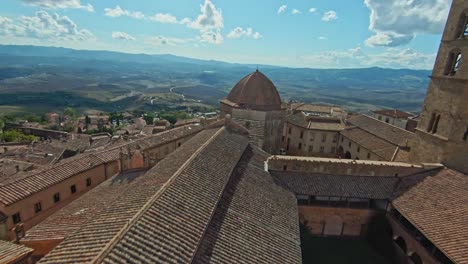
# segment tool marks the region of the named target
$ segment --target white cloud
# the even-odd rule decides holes
[[[323,36],[319,36],[318,39],[320,40],[324,40],[329,39],[327,37]]]
[[[327,22],[329,21],[336,20],[338,17],[336,12],[331,10],[332,11],[329,11],[325,12],[322,18],[322,20]]]
[[[132,36],[125,32],[112,32],[112,38],[116,39],[125,40],[135,40],[135,37]]]
[[[150,18],[151,20],[162,23],[167,23],[174,24],[179,23],[179,22],[176,17],[168,13],[159,13],[157,14],[156,14]]]
[[[290,12],[294,15],[299,14],[301,14],[301,11],[297,9],[294,9]]]
[[[229,38],[235,39],[240,38],[244,36],[249,38],[258,39],[262,38],[262,35],[258,32],[253,32],[255,31],[251,28],[244,29],[241,27],[237,27],[233,29],[227,36]]]
[[[432,69],[435,58],[435,54],[428,54],[420,53],[411,49],[406,49],[390,48],[383,52],[369,55],[362,51],[361,46],[346,50],[342,50],[328,51],[301,56],[299,58],[300,63],[308,67],[317,67],[318,64],[322,68],[347,68],[368,67],[377,66],[381,67],[398,68],[427,69]]]
[[[376,34],[365,41],[366,45],[371,46],[397,46],[407,44],[418,34],[440,34],[443,30],[450,5],[447,0],[394,0],[390,1],[374,0],[364,0],[365,4],[370,10],[370,18],[369,29]]]
[[[123,9],[118,5],[113,9],[111,8],[106,8],[104,9],[105,13],[106,16],[113,17],[117,17],[126,16],[131,17],[137,19],[143,19],[146,17],[145,16],[142,12],[138,11],[131,11]]]
[[[47,39],[53,41],[81,41],[95,39],[94,35],[88,30],[84,29],[79,29],[77,25],[72,20],[66,16],[61,16],[57,14],[50,14],[45,11],[39,11],[33,16],[22,16],[15,20],[16,21],[4,17],[0,17],[0,34],[8,36],[11,36],[40,39]]]
[[[159,46],[167,45],[172,46],[174,46],[187,43],[193,41],[193,39],[186,39],[170,37],[160,35],[158,36],[149,38],[146,42],[148,44]]]
[[[200,6],[200,12],[201,12],[195,20],[187,24],[190,28],[196,29],[200,31],[200,39],[202,42],[206,42],[214,44],[221,44],[224,40],[221,31],[224,26],[223,18],[221,10],[216,8],[214,4],[209,0],[205,0],[204,4]]]
[[[315,8],[309,8],[308,12],[310,13],[314,13],[318,10]]]
[[[94,7],[90,4],[89,3],[85,5],[81,4],[80,0],[21,0],[24,2],[29,5],[37,6],[42,8],[51,9],[80,9],[85,10],[90,12],[94,12]]]
[[[277,13],[278,14],[285,12],[286,8],[287,10],[287,5],[281,5],[278,10]]]

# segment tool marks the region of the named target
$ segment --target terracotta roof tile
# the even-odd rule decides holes
[[[350,127],[340,132],[341,135],[347,138],[361,146],[373,152],[382,158],[387,161],[391,161],[397,149],[397,145],[395,145],[390,142],[372,134],[364,130],[359,127]]]
[[[295,194],[310,195],[331,196],[357,198],[380,199],[390,199],[398,181],[398,178],[394,177],[368,176],[334,175],[302,172],[280,171],[272,171],[271,174],[278,183]]]
[[[33,249],[26,247],[22,245],[15,244],[11,242],[0,240],[0,263],[17,263],[17,261],[22,260],[32,253]]]
[[[414,133],[410,132],[406,130],[386,123],[365,115],[357,115],[349,118],[347,121],[352,124],[369,133],[387,141],[395,145],[402,147],[407,147],[410,140],[414,137]]]
[[[411,114],[397,109],[386,109],[382,110],[377,110],[372,112],[374,113],[391,117],[396,118],[402,118],[404,119],[409,118],[415,116]]]
[[[393,201],[393,206],[422,233],[440,250],[455,263],[468,263],[468,175],[449,169],[445,169],[432,176],[428,177]]]

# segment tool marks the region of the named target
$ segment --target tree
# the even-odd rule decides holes
[[[32,135],[26,135],[16,130],[7,130],[9,131],[5,131],[1,134],[0,135],[0,140],[2,140],[6,142],[27,142],[36,141],[39,139],[38,138]]]
[[[154,123],[154,118],[156,117],[154,113],[148,113],[143,116],[143,117],[147,124],[150,125]]]
[[[69,107],[68,107],[64,109],[64,115],[66,115],[73,119],[76,117],[76,112],[73,108]]]

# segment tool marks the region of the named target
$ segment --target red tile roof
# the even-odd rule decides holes
[[[393,206],[422,233],[428,239],[449,258],[454,262],[462,264],[468,263],[468,175],[463,173],[448,169],[444,169],[433,176],[429,176],[393,201]]]

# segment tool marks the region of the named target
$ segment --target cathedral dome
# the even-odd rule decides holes
[[[256,71],[248,75],[237,83],[223,102],[224,102],[237,108],[258,110],[263,111],[281,110],[281,98],[275,86],[264,74],[257,70]]]

